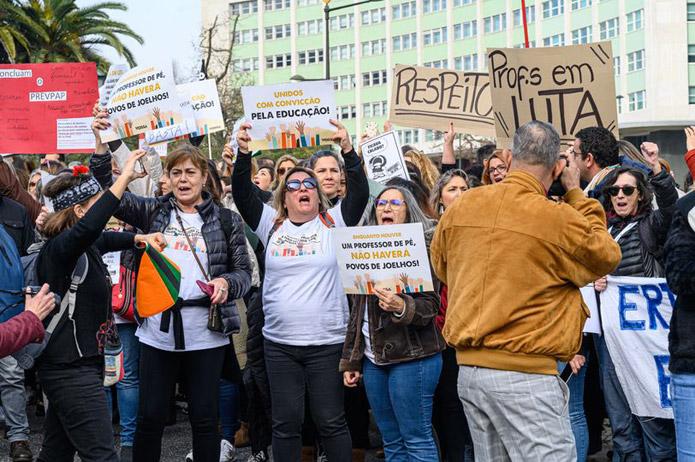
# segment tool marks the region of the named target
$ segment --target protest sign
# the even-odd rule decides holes
[[[601,334],[601,325],[599,311],[597,303],[596,294],[593,284],[590,284],[579,289],[580,291],[584,302],[589,310],[590,315],[585,322],[583,330],[584,333],[592,333]]]
[[[498,147],[510,147],[513,134],[518,127],[532,120],[540,120],[553,124],[564,143],[574,141],[574,134],[583,128],[594,126],[606,127],[618,138],[618,124],[611,42],[601,42],[592,44],[561,47],[534,48],[488,49],[488,65]]]
[[[190,102],[197,129],[189,135],[193,136],[197,136],[209,134],[224,130],[225,126],[220,104],[218,92],[215,80],[210,79],[177,85],[177,90],[181,98],[186,99]]]
[[[447,131],[450,122],[454,122],[454,127],[461,132],[486,137],[495,137],[495,130],[488,74],[464,72],[444,69],[397,65],[394,70],[390,109],[389,121],[396,125]]]
[[[91,121],[92,107],[98,96],[98,87],[95,63],[52,63],[50,64],[0,64],[0,152],[7,152],[19,154],[30,154],[94,152],[94,138],[91,132]]]
[[[176,90],[171,64],[157,66],[138,66],[124,73],[115,85],[107,105],[111,127],[103,131],[101,136],[103,143],[144,133],[147,142],[151,145],[186,135],[195,130],[195,122],[187,100],[182,102]]]
[[[242,87],[241,91],[246,120],[253,126],[249,131],[251,139],[249,146],[251,151],[317,146],[331,143],[336,128],[328,122],[336,117],[335,89],[331,80],[248,87]]]
[[[100,106],[105,107],[108,103],[110,97],[114,87],[123,74],[130,69],[129,64],[114,64],[109,67],[109,69],[103,85],[99,89],[99,102]]]
[[[120,280],[120,274],[121,252],[109,252],[102,255],[102,259],[107,269],[112,285],[118,284]]]
[[[434,291],[428,255],[425,243],[422,223],[397,225],[333,228],[333,241],[336,248],[337,259],[344,289],[347,294],[374,294],[374,288],[389,289],[397,293],[414,293]]]
[[[405,179],[409,179],[406,165],[395,132],[389,131],[368,140],[359,145],[367,170],[368,177],[375,181],[384,184],[394,177],[400,177]]]
[[[608,277],[608,288],[600,296],[602,326],[605,338],[618,378],[633,414],[644,417],[673,418],[669,388],[670,381],[668,339],[670,321],[676,297],[669,289],[664,278]]]

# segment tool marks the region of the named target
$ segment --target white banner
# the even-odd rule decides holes
[[[395,131],[389,131],[368,140],[360,144],[360,149],[367,169],[367,173],[369,178],[380,183],[385,184],[391,179],[395,177],[400,177],[405,179],[409,179],[407,168],[398,141]]]
[[[669,388],[670,382],[668,340],[669,328],[675,296],[669,289],[664,278],[608,277],[608,288],[601,295],[601,316],[605,339],[620,382],[633,414],[645,417],[673,418]]]

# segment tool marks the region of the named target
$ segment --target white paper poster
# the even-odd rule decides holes
[[[617,375],[633,414],[644,417],[673,418],[669,386],[670,382],[668,339],[669,329],[675,296],[669,289],[665,279],[659,278],[609,277],[607,289],[600,296],[602,326],[607,346],[616,370]]]
[[[110,252],[102,255],[102,259],[107,268],[112,285],[118,284],[120,281],[120,264],[121,252]]]
[[[359,145],[367,170],[367,174],[369,178],[380,183],[384,184],[394,177],[400,177],[405,179],[409,179],[406,165],[398,141],[395,131],[389,131],[368,140]]]
[[[581,295],[590,312],[590,317],[586,320],[583,331],[585,333],[592,333],[601,334],[601,324],[599,312],[597,304],[596,293],[593,284],[580,288]]]
[[[110,97],[114,87],[123,74],[130,69],[129,65],[124,63],[125,64],[114,64],[110,66],[103,85],[99,88],[100,106],[106,106]]]
[[[73,149],[78,150],[91,149],[95,149],[95,141],[94,134],[91,128],[93,117],[84,117],[80,118],[73,118],[57,119],[56,135],[57,139],[56,141],[58,150],[68,150]]]
[[[434,291],[432,277],[422,224],[421,223],[395,225],[334,228],[332,232],[339,268],[344,289],[347,294],[374,294],[374,287],[382,289],[387,288],[397,293],[414,293]]]
[[[177,85],[177,90],[181,98],[187,98],[190,102],[192,111],[195,118],[197,129],[189,135],[194,136],[200,136],[223,131],[225,127],[223,115],[221,109],[217,87],[214,79],[210,79]]]

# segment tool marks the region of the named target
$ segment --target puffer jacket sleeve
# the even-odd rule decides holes
[[[649,181],[654,191],[654,192],[659,209],[653,211],[647,219],[652,232],[655,238],[655,244],[657,248],[663,246],[666,240],[678,199],[678,192],[673,178],[663,169],[659,174],[652,176]]]
[[[695,294],[695,233],[691,228],[687,219],[680,211],[676,211],[664,250],[664,262],[667,282],[670,289],[677,295],[690,295]]]
[[[111,163],[112,161],[112,156],[110,150],[103,154],[94,154],[90,157],[89,164],[89,168],[92,174],[104,190],[108,188],[113,184]]]
[[[228,291],[228,300],[240,298],[247,294],[251,286],[251,279],[252,269],[246,246],[246,240],[244,232],[244,224],[239,214],[227,209],[221,209],[219,213],[226,213],[231,214],[232,231],[227,242],[227,272],[217,276],[224,278],[227,282],[229,286]]]

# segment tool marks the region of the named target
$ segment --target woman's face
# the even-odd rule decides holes
[[[41,178],[41,177],[40,173],[36,173],[29,178],[27,192],[33,196],[35,196],[36,192],[37,185]]]
[[[167,170],[163,170],[163,172],[159,179],[159,183],[158,185],[162,195],[165,195],[171,192],[172,188],[171,187],[171,182],[169,178]]]
[[[266,168],[260,168],[256,174],[253,179],[253,181],[261,190],[266,191],[270,190],[273,179],[268,169]]]
[[[407,207],[405,203],[404,198],[400,191],[393,189],[387,189],[376,199],[376,214],[377,224],[380,225],[401,224],[405,223],[407,215]]]
[[[291,160],[286,160],[277,165],[277,173],[279,180],[285,175],[288,171],[296,166],[294,162]]]
[[[500,182],[506,177],[507,173],[507,167],[505,163],[500,159],[494,156],[490,161],[488,165],[488,173],[493,184]]]
[[[287,178],[284,202],[288,213],[288,218],[292,221],[305,222],[315,217],[319,211],[319,201],[318,188],[308,188],[303,182],[308,179],[312,180],[311,176],[305,172],[293,172],[293,174]],[[291,188],[291,186],[296,184],[297,188]]]
[[[202,171],[192,163],[190,159],[186,159],[171,168],[168,173],[170,181],[170,186],[177,200],[181,205],[190,206],[200,203],[202,200],[202,191],[207,179],[207,175],[203,175]]]
[[[607,190],[610,194],[611,203],[616,214],[621,217],[626,217],[636,215],[641,197],[637,185],[637,181],[635,177],[628,173],[622,173],[611,187],[608,187]],[[617,193],[614,197],[612,193]],[[626,193],[631,192],[631,194]]]
[[[318,159],[315,164],[313,169],[325,194],[329,199],[333,199],[338,193],[340,185],[340,166],[334,157],[330,156],[326,156]]]
[[[464,178],[457,176],[453,176],[447,184],[443,187],[440,198],[440,203],[445,209],[449,207],[460,195],[468,189],[468,186]]]

